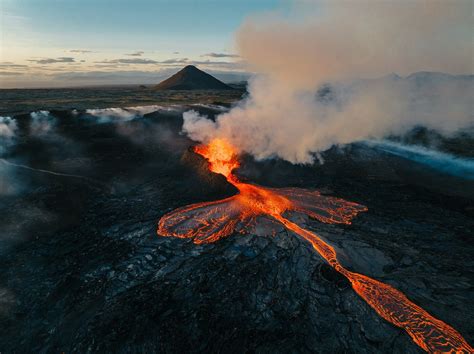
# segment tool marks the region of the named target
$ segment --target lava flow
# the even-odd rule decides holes
[[[474,353],[473,349],[455,329],[434,317],[408,299],[403,293],[384,283],[346,269],[338,262],[335,250],[314,233],[300,227],[289,219],[293,213],[301,213],[325,223],[351,224],[351,218],[368,209],[364,206],[337,198],[322,195],[318,192],[295,188],[272,189],[241,182],[232,172],[239,164],[235,148],[222,139],[215,139],[208,144],[196,147],[195,152],[208,159],[210,171],[222,174],[239,190],[239,194],[222,200],[193,204],[173,211],[163,216],[158,224],[158,235],[193,239],[195,243],[210,243],[235,232],[244,233],[250,232],[260,219],[264,218],[272,223],[281,223],[288,229],[309,241],[315,250],[337,271],[348,279],[356,293],[361,297],[384,319],[406,331],[417,345],[428,352],[439,353]]]

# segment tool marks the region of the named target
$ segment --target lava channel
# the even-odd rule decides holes
[[[327,262],[333,268],[348,279],[356,293],[374,309],[379,315],[392,324],[405,330],[416,344],[427,352],[436,353],[474,353],[473,349],[455,329],[442,321],[437,319],[408,299],[403,293],[388,285],[364,275],[349,271],[339,263],[335,250],[314,233],[299,226],[288,218],[294,213],[302,213],[323,223],[336,224],[350,224],[352,219],[359,213],[368,210],[365,206],[338,198],[322,195],[318,192],[297,188],[268,188],[242,182],[231,172],[239,166],[236,149],[224,140],[215,139],[207,145],[197,146],[194,151],[207,159],[212,172],[223,174],[240,192],[236,195],[222,200],[192,204],[175,210],[163,216],[159,221],[157,233],[161,236],[169,236],[181,238],[191,238],[197,244],[214,242],[233,233],[250,233],[261,219],[265,219],[271,223],[282,223],[286,228],[309,242],[312,246]]]

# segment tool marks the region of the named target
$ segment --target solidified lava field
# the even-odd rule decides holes
[[[249,234],[238,233],[209,244],[194,244],[192,240],[156,236],[156,226],[161,217],[173,210],[193,203],[217,200],[235,195],[238,190],[221,175],[210,173],[206,161],[189,148],[196,144],[180,133],[183,110],[192,109],[211,116],[226,108],[214,105],[192,105],[161,109],[144,114],[109,111],[91,114],[84,111],[55,111],[15,116],[19,131],[1,156],[0,245],[0,352],[127,352],[324,353],[417,353],[422,351],[403,330],[385,321],[353,291],[348,280],[328,265],[304,239],[289,236],[283,225],[269,236],[265,227],[257,227]],[[321,223],[309,218],[300,221],[306,229],[316,233],[337,251],[338,259],[346,269],[377,279],[403,292],[413,302],[457,330],[471,345],[474,341],[473,265],[474,181],[446,175],[416,163],[359,143],[325,152],[323,165],[295,166],[280,160],[256,161],[245,155],[236,174],[240,180],[271,188],[302,187],[364,205],[369,209],[355,217],[351,225]]]

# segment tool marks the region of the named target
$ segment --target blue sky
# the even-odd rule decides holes
[[[289,6],[287,2],[272,0],[213,0],[194,1],[190,0],[133,0],[0,0],[1,7],[0,78],[0,87],[65,86],[79,84],[121,83],[128,80],[139,82],[149,77],[155,79],[188,63],[195,63],[210,71],[242,71],[243,68],[235,54],[233,35],[247,16],[269,11],[285,11]],[[120,79],[114,81],[112,72],[120,72]],[[99,73],[94,81],[94,71]]]

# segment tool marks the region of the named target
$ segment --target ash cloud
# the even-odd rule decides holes
[[[215,137],[224,137],[241,149],[259,158],[279,157],[294,163],[312,163],[317,153],[334,145],[404,133],[418,124],[449,134],[473,123],[471,98],[473,93],[473,77],[437,74],[432,72],[447,72],[455,74],[473,73],[471,1],[357,2],[326,2],[300,5],[302,14],[287,19],[272,15],[254,17],[243,24],[236,37],[239,54],[250,70],[259,73],[249,83],[249,97],[228,113],[222,114],[214,122],[193,112],[185,112],[183,129],[193,140],[205,142]],[[401,73],[405,78],[396,76],[380,77],[391,72]],[[323,87],[331,82],[326,95]],[[418,74],[406,76],[411,73],[429,70]],[[358,78],[378,78],[370,80],[358,80]]]

